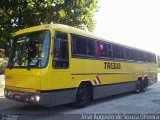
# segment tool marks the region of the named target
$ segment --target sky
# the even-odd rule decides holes
[[[154,52],[160,55],[160,0],[99,0],[99,10],[95,15],[95,19],[97,22],[94,32],[96,34],[108,40],[115,41],[119,43],[146,50],[153,52]]]

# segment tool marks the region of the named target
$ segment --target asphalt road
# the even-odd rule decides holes
[[[149,87],[148,88],[146,92],[143,92],[139,94],[131,93],[127,93],[110,97],[100,99],[92,101],[87,107],[79,109],[77,109],[73,107],[69,104],[58,106],[51,108],[47,108],[33,105],[29,105],[24,103],[17,102],[4,98],[3,94],[0,94],[0,119],[6,120],[10,118],[10,119],[19,120],[23,119],[24,120],[34,119],[43,120],[45,119],[50,120],[59,120],[57,119],[66,120],[84,119],[87,120],[94,119],[99,120],[117,118],[118,117],[118,119],[122,118],[124,119],[128,117],[130,118],[130,116],[126,116],[126,115],[139,114],[146,114],[144,115],[150,114],[149,118],[153,117],[157,119],[159,118],[160,120],[160,116],[156,116],[156,117],[153,115],[160,114],[160,82],[157,83]],[[132,119],[136,119],[133,117],[140,117],[138,116],[131,116]],[[141,116],[143,120],[145,116]]]

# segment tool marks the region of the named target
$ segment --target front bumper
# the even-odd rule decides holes
[[[76,94],[76,88],[60,90],[51,91],[39,92],[24,92],[16,90],[13,90],[5,88],[4,93],[4,94],[6,98],[21,102],[37,105],[45,106],[46,107],[50,107],[54,106],[59,105],[70,103],[75,101],[76,96],[75,92]],[[39,96],[37,100],[36,96]]]
[[[50,107],[50,102],[49,95],[44,93],[37,93],[39,92],[35,93],[29,92],[18,91],[14,90],[4,89],[4,94],[6,98],[21,102],[27,103],[30,104],[39,105],[43,106]]]

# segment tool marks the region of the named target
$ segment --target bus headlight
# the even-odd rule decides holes
[[[38,103],[40,100],[40,96],[36,95],[35,98],[35,99]]]
[[[30,100],[31,98],[31,101],[34,101],[35,97],[34,99],[34,96],[31,96]]]
[[[40,96],[38,95],[33,95],[35,96],[31,96],[30,100],[32,101],[39,102],[40,100]]]

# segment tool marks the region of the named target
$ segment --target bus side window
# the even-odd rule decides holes
[[[69,66],[69,59],[68,44],[68,37],[66,33],[58,32],[56,32],[54,42],[53,58],[53,67],[55,68],[59,68],[63,69],[64,68],[68,68]]]
[[[96,44],[96,56],[99,58],[106,58],[107,50],[108,49],[105,43],[103,42],[104,43],[97,41]]]
[[[135,60],[135,50],[134,49],[126,48],[125,47],[126,59],[129,60],[133,60],[131,61]]]
[[[73,52],[72,50],[73,55],[83,57],[94,57],[95,55],[95,46],[94,41],[95,40],[84,37],[76,35],[72,35],[72,48]]]
[[[106,54],[108,58],[112,58],[112,51],[111,44],[107,43],[106,46],[106,51],[107,53]]]
[[[116,59],[122,59],[123,61],[124,57],[124,48],[121,46],[117,45],[113,45],[113,57]]]

